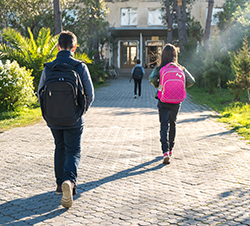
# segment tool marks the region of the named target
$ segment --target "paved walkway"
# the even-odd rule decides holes
[[[95,102],[86,116],[86,126],[84,130],[82,145],[82,157],[79,170],[77,195],[74,199],[73,207],[67,211],[60,204],[60,196],[54,195],[55,183],[53,168],[53,141],[50,131],[43,122],[30,127],[16,128],[0,134],[0,225],[88,225],[92,226],[99,225],[144,225],[250,225],[250,183],[249,179],[250,165],[250,146],[233,132],[229,131],[225,125],[216,122],[216,115],[209,110],[196,105],[188,98],[183,102],[178,119],[176,144],[171,164],[163,166],[159,140],[159,126],[156,102],[154,98],[155,90],[145,79],[143,83],[142,99],[133,99],[133,84],[128,82],[128,78],[120,78],[112,81],[110,85],[97,90]]]

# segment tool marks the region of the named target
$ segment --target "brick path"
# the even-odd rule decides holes
[[[95,103],[87,114],[82,143],[82,157],[79,170],[77,195],[74,199],[73,207],[67,211],[60,204],[60,196],[54,195],[55,183],[53,168],[53,141],[50,131],[43,122],[30,127],[16,128],[0,134],[0,225],[100,225],[204,225],[250,225],[250,184],[249,180],[250,156],[250,146],[233,132],[229,131],[225,125],[216,122],[216,115],[209,110],[196,105],[188,98],[183,102],[178,119],[176,144],[171,164],[163,166],[159,140],[159,126],[156,102],[154,98],[155,89],[144,79],[143,84],[142,99],[133,99],[133,84],[128,82],[128,78],[120,78],[112,81],[110,85],[97,90]]]

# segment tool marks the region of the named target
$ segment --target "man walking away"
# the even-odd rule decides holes
[[[134,80],[134,98],[137,98],[137,86],[138,88],[138,93],[140,98],[141,94],[141,85],[142,79],[145,74],[144,68],[141,66],[141,62],[138,58],[137,63],[134,68],[133,68],[131,72],[133,80]]]
[[[74,59],[73,56],[77,46],[77,37],[71,32],[67,31],[63,31],[59,36],[57,47],[58,51],[57,58],[52,62],[46,64],[41,76],[38,91],[38,95],[44,119],[46,120],[48,126],[51,130],[54,140],[55,145],[54,162],[54,168],[57,186],[56,190],[56,194],[62,194],[61,204],[66,208],[70,208],[73,203],[73,197],[76,193],[76,188],[77,172],[81,155],[81,138],[85,122],[84,115],[94,100],[94,91],[92,81],[87,66],[81,61]]]

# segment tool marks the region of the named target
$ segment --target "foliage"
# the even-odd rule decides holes
[[[245,4],[243,11],[239,6],[236,12],[232,13],[232,17],[230,18],[231,26],[224,29],[224,31],[215,36],[210,40],[210,44],[208,48],[200,47],[194,51],[191,51],[190,54],[186,53],[180,55],[180,60],[184,61],[184,65],[186,65],[194,75],[200,88],[202,84],[208,85],[210,90],[209,92],[213,93],[215,88],[218,86],[221,88],[229,87],[235,94],[234,100],[239,100],[239,96],[241,95],[241,87],[238,81],[234,78],[231,65],[230,56],[229,52],[234,52],[238,49],[242,47],[242,41],[245,36],[250,36],[249,14],[250,16],[250,4]],[[184,60],[182,55],[186,55]],[[202,78],[206,79],[203,82]]]
[[[51,0],[17,0],[19,1],[13,0],[0,0],[1,9],[0,10],[1,14],[0,21],[1,29],[5,28],[10,27],[18,31],[23,35],[28,35],[27,27],[29,27],[32,33],[34,33],[36,37],[39,31],[43,27],[48,27],[53,28],[54,25],[53,20],[53,6]]]
[[[233,14],[233,18],[232,20],[237,22],[241,24],[245,27],[249,27],[250,19],[250,3],[248,3],[246,2],[243,7],[238,6],[236,11]]]
[[[235,100],[239,100],[239,96],[243,90],[247,90],[249,103],[250,101],[250,97],[249,93],[250,89],[250,61],[249,44],[247,40],[247,38],[244,39],[244,40],[242,49],[239,50],[232,54],[231,62],[232,68],[232,70],[235,76],[234,80],[228,82],[229,87],[235,95]]]
[[[9,110],[14,110],[34,102],[36,98],[35,98],[33,90],[33,78],[31,75],[31,71],[26,69],[25,67],[20,68],[17,62],[15,61],[11,63],[8,59],[4,65],[0,60],[0,109],[4,111]]]
[[[239,6],[242,9],[244,9],[244,4],[247,3],[248,0],[226,0],[222,7],[223,10],[222,11],[217,13],[216,16],[219,19],[218,26],[221,29],[219,30],[224,30],[230,26],[232,21],[233,15],[236,11],[236,10]]]
[[[0,0],[0,28],[1,30],[5,28],[10,27],[21,33],[22,35],[27,36],[28,34],[28,26],[36,38],[42,27],[50,28],[53,35],[54,33],[54,22],[53,1],[51,0]],[[65,28],[71,30],[69,25],[74,26],[74,14],[71,7],[72,0],[60,0],[61,7],[62,21]]]
[[[87,54],[78,52],[75,52],[74,54],[74,58],[75,58],[82,61],[86,64],[92,64],[93,61],[89,58]]]
[[[63,24],[64,29],[70,30],[76,34],[78,38],[78,42],[80,45],[80,52],[88,52],[92,50],[96,51],[94,56],[95,60],[99,60],[100,57],[99,52],[99,45],[103,45],[109,41],[108,38],[109,37],[108,32],[109,25],[105,18],[109,12],[106,6],[106,2],[103,0],[74,0],[68,7],[68,12],[72,12],[71,21],[70,23],[68,20],[67,24]]]
[[[32,69],[32,75],[34,78],[34,83],[35,89],[37,89],[42,71],[43,69],[43,65],[45,62],[53,60],[56,56],[57,52],[56,43],[57,45],[57,37],[50,34],[50,29],[42,28],[39,32],[37,39],[35,40],[33,35],[30,29],[28,27],[28,31],[31,38],[24,37],[18,32],[10,28],[6,28],[8,29],[4,29],[2,35],[5,39],[10,45],[0,44],[0,59],[6,60],[8,59],[12,61],[16,60],[20,66],[24,66],[29,69]]]
[[[203,70],[201,66],[203,63],[205,59],[205,54],[204,49],[202,46],[198,48],[200,50],[197,50],[197,48],[191,49],[188,51],[186,51],[180,52],[179,56],[179,60],[178,60],[181,65],[185,66],[190,73],[195,77],[196,83],[199,86],[197,87],[201,87],[202,86],[203,74]]]
[[[101,80],[105,80],[105,76],[106,72],[105,73],[104,66],[105,62],[103,61],[94,61],[91,63],[87,63],[87,65],[89,69],[91,77],[93,81],[93,82],[98,83],[101,77]],[[93,57],[96,52],[93,50],[91,51],[89,51],[88,56],[91,59],[93,59]]]
[[[205,60],[203,65],[202,65],[204,73],[204,77],[207,85],[208,85],[210,92],[210,94],[213,94],[216,87],[226,87],[226,84],[228,80],[229,80],[231,76],[230,59],[227,51],[224,50],[222,42],[224,41],[219,38],[220,37],[215,37],[212,42],[209,49],[206,52],[206,60]]]
[[[194,49],[197,47],[197,43],[201,43],[204,35],[204,30],[203,30],[201,25],[199,21],[198,21],[194,18],[190,18],[188,17],[187,29],[188,33],[188,41],[194,43],[193,45]],[[186,46],[185,49],[186,50],[187,50]]]
[[[109,12],[106,6],[106,2],[103,0],[60,0],[61,8],[63,30],[69,30],[76,34],[78,38],[78,42],[80,45],[80,52],[87,52],[93,49],[98,50],[95,58],[99,59],[99,45],[102,46],[109,41],[109,37],[108,33],[109,25],[105,18]],[[53,0],[0,0],[0,30],[10,27],[24,36],[28,36],[29,34],[28,27],[35,38],[36,38],[43,27],[49,28],[53,36],[54,32],[54,23]]]
[[[178,8],[177,4],[177,0],[161,0],[162,5],[163,17],[163,22],[168,28],[168,42],[173,43],[178,43],[182,50],[184,45],[186,46],[191,44],[191,40],[195,40],[192,44],[198,41],[200,42],[201,40],[201,36],[203,36],[203,32],[200,23],[190,16],[190,11],[195,1],[196,0],[183,0],[181,9]],[[179,20],[178,18],[179,15]]]

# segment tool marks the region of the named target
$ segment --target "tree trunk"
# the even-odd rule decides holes
[[[167,0],[165,1],[166,15],[167,13],[166,17],[166,21],[168,26],[167,37],[167,42],[172,44],[173,38],[172,26],[173,24],[173,17],[171,13],[170,12],[170,4],[169,0]]]
[[[95,30],[94,35],[95,33],[94,42],[94,48],[96,52],[94,56],[95,62],[98,62],[99,64],[100,60],[99,48],[100,40],[98,35],[98,31],[95,24]],[[95,0],[95,6],[98,8],[100,8],[100,2],[99,0]],[[96,12],[97,14],[98,19],[100,16],[100,12],[99,10]]]
[[[186,21],[186,0],[175,0],[175,7],[177,12],[178,30],[179,45],[180,49],[183,49],[183,44],[187,42],[188,39],[187,38]],[[185,13],[184,11],[185,9]]]
[[[214,2],[214,0],[209,0],[208,3],[208,9],[206,22],[204,38],[204,43],[207,47],[209,39],[210,35],[210,31],[212,18],[212,14]]]
[[[182,18],[183,28],[182,28],[184,40],[185,44],[188,40],[187,30],[186,23],[187,25],[187,20],[186,5],[186,0],[182,0]]]
[[[62,26],[61,19],[62,21],[61,15],[60,0],[53,0],[54,6],[54,13],[55,29],[55,35],[59,34],[59,32],[60,34],[62,30]]]

